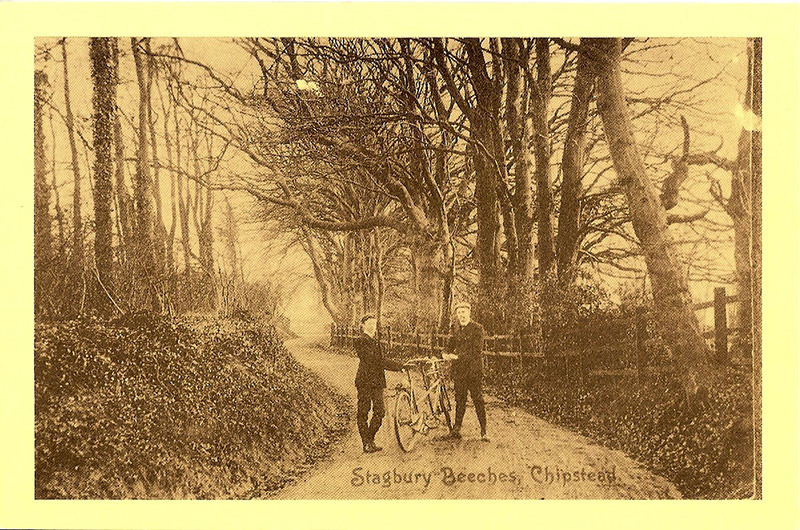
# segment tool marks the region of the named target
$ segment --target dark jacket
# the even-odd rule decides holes
[[[362,332],[355,342],[355,350],[360,360],[355,380],[355,384],[357,388],[385,388],[386,384],[384,370],[399,371],[403,369],[403,365],[390,360],[383,358],[381,345],[376,338],[373,338]]]
[[[462,327],[457,321],[453,329],[448,344],[447,351],[460,356],[453,363],[452,374],[454,378],[459,379],[482,377],[482,351],[485,332],[481,324],[471,321]]]

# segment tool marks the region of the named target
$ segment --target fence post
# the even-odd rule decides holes
[[[435,357],[436,335],[436,326],[432,324],[431,328],[431,332],[430,336],[431,338],[430,343],[431,353],[431,357]]]
[[[727,328],[726,290],[724,287],[723,287],[714,288],[714,308],[715,330],[715,341],[716,357],[718,362],[723,363],[727,361],[728,351]]]
[[[330,326],[330,345],[331,347],[335,345],[335,323],[332,322]]]
[[[387,352],[390,352],[392,348],[392,340],[391,325],[387,325],[386,329],[387,341]]]
[[[415,329],[416,339],[416,356],[419,357],[421,356],[421,346],[420,333],[418,328]]]
[[[638,385],[641,381],[642,361],[645,345],[646,325],[647,325],[645,312],[638,310],[635,316],[636,322],[635,328],[636,332],[635,358],[636,380]]]

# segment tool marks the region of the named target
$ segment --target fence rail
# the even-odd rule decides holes
[[[490,359],[562,359],[566,371],[576,358],[581,375],[600,376],[639,375],[646,372],[659,372],[669,370],[668,366],[653,362],[652,356],[648,355],[649,338],[646,317],[643,313],[638,313],[617,324],[630,328],[630,345],[591,346],[591,352],[580,348],[545,352],[541,330],[530,332],[515,332],[510,334],[490,335],[485,337],[482,351],[484,364]],[[451,335],[438,332],[434,327],[426,332],[418,330],[398,330],[388,326],[378,331],[378,339],[389,352],[399,348],[410,350],[416,355],[435,354],[444,350]],[[727,358],[729,333],[740,330],[727,327],[727,304],[736,302],[736,296],[727,296],[724,288],[715,288],[714,300],[695,304],[692,308],[698,311],[715,308],[715,329],[703,333],[704,338],[713,338],[717,358],[723,361]],[[352,347],[361,332],[360,327],[331,324],[331,346]],[[613,367],[592,365],[598,357],[608,360]]]

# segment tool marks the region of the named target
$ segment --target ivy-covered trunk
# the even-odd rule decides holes
[[[96,307],[101,314],[109,314],[111,310],[111,298],[114,291],[113,280],[113,271],[111,206],[112,202],[113,149],[118,56],[116,38],[91,38],[90,43],[90,52],[92,63],[92,75],[94,91],[93,100],[93,144],[95,157],[94,174],[95,181],[94,196],[95,231],[95,263],[99,284],[95,298]]]

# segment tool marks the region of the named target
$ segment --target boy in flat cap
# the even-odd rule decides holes
[[[361,318],[362,332],[355,342],[355,349],[360,360],[354,384],[357,388],[357,424],[365,453],[373,453],[382,450],[382,447],[376,446],[374,442],[375,436],[381,425],[385,412],[383,390],[386,386],[384,370],[401,371],[404,366],[387,359],[383,358],[380,344],[376,337],[377,323],[375,316],[368,314]],[[368,423],[369,409],[372,409],[372,416]]]
[[[452,372],[456,405],[456,413],[454,425],[450,435],[454,438],[461,438],[460,430],[466,408],[467,392],[471,394],[481,431],[481,440],[489,441],[486,431],[486,413],[482,390],[482,356],[483,342],[485,333],[482,325],[471,320],[471,305],[465,301],[455,304],[456,321],[446,351],[458,357],[453,361]]]

